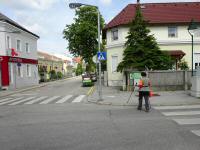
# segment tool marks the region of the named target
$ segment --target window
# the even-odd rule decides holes
[[[118,29],[114,29],[111,31],[112,35],[112,40],[118,40]]]
[[[168,27],[168,37],[177,37],[178,36],[177,33],[177,27]]]
[[[29,65],[26,66],[27,77],[30,77],[31,75],[31,66]]]
[[[21,65],[22,64],[17,64],[17,76],[19,77],[23,77],[23,69]]]
[[[13,64],[11,63],[9,63],[9,74],[10,84],[14,83],[13,82]]]
[[[117,72],[118,58],[118,56],[112,56],[112,72]]]
[[[11,48],[11,41],[10,36],[7,36],[6,38],[6,42],[7,46],[6,44],[8,50],[9,49]]]
[[[26,43],[25,48],[25,50],[28,54],[30,52],[29,47],[29,43]]]
[[[21,51],[21,41],[19,40],[17,40],[17,44],[16,48],[17,46],[17,51]]]

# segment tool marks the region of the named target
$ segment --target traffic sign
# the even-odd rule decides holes
[[[106,60],[106,52],[98,52],[97,54],[98,60]]]

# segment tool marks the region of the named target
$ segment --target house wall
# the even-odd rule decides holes
[[[3,22],[0,21],[0,30],[4,31],[6,32],[0,32],[0,55],[3,56],[10,56],[10,53],[7,52],[11,51],[7,48],[6,41],[6,37],[9,36],[10,38],[10,48],[14,48],[18,54],[19,55],[14,57],[23,58],[34,60],[37,60],[37,42],[38,38],[29,33],[26,32],[11,25],[7,23]],[[7,62],[10,64],[12,64],[12,70],[8,64],[9,74],[6,76],[12,76],[13,80],[9,79],[9,85],[2,88],[10,88],[8,89],[18,88],[35,85],[39,84],[38,72],[38,68],[37,64],[29,64],[31,69],[31,76],[28,77],[26,71],[26,65],[28,65],[24,63],[20,63],[21,65],[22,70],[23,74],[22,77],[18,77],[16,73],[17,72],[16,69],[18,67],[15,67],[17,63],[13,63]],[[17,51],[17,40],[20,40],[21,42],[21,47],[20,51]],[[25,47],[27,42],[29,45],[29,52],[26,52]],[[11,31],[20,31],[20,33],[10,33],[8,32],[13,32]],[[3,71],[2,74],[4,73]]]
[[[178,26],[178,37],[174,38],[169,38],[168,35],[168,26],[153,26],[149,27],[150,31],[150,34],[153,34],[157,41],[158,45],[159,45],[161,50],[182,50],[182,51],[187,54],[183,57],[188,63],[188,64],[191,69],[191,60],[192,56],[191,49],[191,37],[188,32],[187,27],[188,26]],[[111,30],[108,30],[106,36],[107,44],[106,48],[107,50],[107,54],[108,58],[107,63],[108,69],[107,67],[108,75],[108,85],[111,86],[117,86],[122,85],[123,75],[120,73],[112,73],[111,68],[112,64],[111,61],[112,55],[117,55],[118,57],[118,63],[122,61],[123,56],[123,52],[125,48],[124,45],[126,41],[126,37],[128,34],[129,28],[127,27],[118,27],[118,40],[114,41],[112,41],[111,36]],[[200,63],[200,57],[199,59],[200,53],[200,37],[198,37],[194,36],[194,63],[195,65],[195,61]]]

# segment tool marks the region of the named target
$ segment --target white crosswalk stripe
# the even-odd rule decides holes
[[[40,103],[38,104],[47,104],[51,102],[60,97],[61,96],[54,96],[50,98],[44,101],[43,101]]]
[[[64,96],[51,96],[53,97],[47,96],[39,96],[41,97],[37,96],[27,97],[28,96],[24,97],[9,97],[2,99],[0,99],[0,105],[26,105],[37,104],[35,103],[40,104],[47,104],[53,102],[51,103],[57,104],[61,104],[66,102],[69,101],[69,103],[78,103],[82,102],[86,95],[79,95],[75,97],[74,95],[66,95]],[[73,97],[74,96],[74,99]]]
[[[181,106],[162,106],[154,107],[154,109],[160,110],[163,115],[169,117],[179,125],[181,126],[185,126],[185,125],[189,126],[191,132],[196,135],[200,137],[200,111],[194,109],[199,109],[200,107],[200,105],[183,105]],[[194,126],[199,126],[199,129],[197,130],[192,130],[193,125]],[[182,118],[179,118],[180,117]]]
[[[160,106],[154,107],[154,109],[159,110],[168,110],[181,109],[191,109],[200,108],[200,105],[183,105],[179,106]]]
[[[182,119],[171,119],[173,120],[177,123],[181,125],[193,125],[198,124],[196,125],[200,124],[200,118],[191,118],[187,119],[186,118]]]
[[[64,103],[65,102],[70,99],[73,95],[68,95],[64,97],[56,102],[58,104]]]
[[[191,130],[191,132],[198,136],[200,136],[200,130]]]
[[[5,99],[1,99],[0,102],[0,103],[3,102],[8,101],[6,100],[11,100],[13,98],[3,98]]]
[[[25,102],[34,98],[36,97],[29,97],[27,98],[26,98],[22,100],[12,103],[8,104],[9,105],[15,105]]]
[[[15,101],[23,99],[23,97],[19,97],[19,98],[14,99],[4,102],[0,103],[0,105],[4,105]]]
[[[74,103],[78,103],[82,101],[82,99],[87,95],[81,95],[77,97],[71,102]]]
[[[45,99],[49,97],[47,96],[44,96],[37,98],[28,102],[24,103],[26,105],[33,104],[37,102]]]
[[[165,112],[161,113],[164,114],[166,116],[182,116],[185,115],[183,116],[192,115],[200,115],[200,111],[184,111],[178,112],[180,111],[176,112]]]

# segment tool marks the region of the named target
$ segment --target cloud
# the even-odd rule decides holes
[[[112,2],[112,0],[100,0],[102,3],[106,5],[110,5]]]
[[[47,9],[53,5],[54,3],[58,1],[59,0],[0,0],[2,1],[1,3],[6,5],[15,9],[30,9],[43,10]]]

